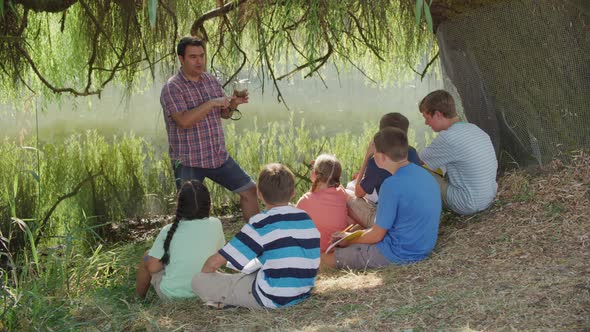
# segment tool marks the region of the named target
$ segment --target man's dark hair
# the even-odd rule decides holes
[[[393,161],[398,162],[408,157],[408,140],[406,134],[400,129],[392,127],[387,127],[380,130],[374,137],[375,148],[377,152],[383,153]]]
[[[205,48],[204,42],[196,37],[188,36],[187,37],[183,37],[179,42],[177,46],[177,55],[182,56],[184,56],[185,52],[187,46],[199,46]]]
[[[396,112],[392,113],[388,113],[382,116],[379,125],[379,130],[387,127],[393,127],[398,128],[407,133],[409,126],[409,120],[403,115],[399,113]]]

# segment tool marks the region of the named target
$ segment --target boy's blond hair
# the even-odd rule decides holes
[[[392,127],[387,127],[380,130],[374,137],[375,148],[377,152],[385,154],[390,160],[397,162],[401,161],[407,158],[408,154],[408,142],[406,134],[400,129]]]
[[[279,163],[272,163],[264,166],[260,172],[258,178],[258,182],[257,186],[258,190],[265,202],[273,205],[289,203],[295,190],[295,177],[289,168]]]
[[[433,116],[436,111],[439,111],[444,117],[449,119],[453,118],[457,116],[454,99],[447,91],[443,90],[437,90],[430,93],[422,99],[419,105],[419,111],[422,113],[426,113]]]

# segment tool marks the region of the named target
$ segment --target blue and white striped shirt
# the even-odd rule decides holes
[[[448,206],[457,213],[467,215],[481,211],[489,207],[495,198],[497,190],[496,174],[498,165],[494,148],[489,136],[476,125],[458,121],[446,130],[441,131],[431,144],[418,154],[421,159],[430,169],[445,168],[450,182],[446,193]]]
[[[276,308],[295,304],[308,297],[314,285],[320,262],[320,234],[308,214],[304,211],[291,206],[279,206],[251,217],[248,224],[244,225],[240,232],[218,252],[238,269],[242,270],[247,263],[256,258],[261,262],[262,266],[257,273],[256,280],[253,285],[253,295],[262,306],[270,308]]]

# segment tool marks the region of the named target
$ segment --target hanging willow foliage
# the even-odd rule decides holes
[[[342,0],[236,0],[232,2],[197,0],[192,1],[158,0],[155,25],[150,24],[147,5],[156,0],[53,0],[45,1],[23,0],[0,0],[0,87],[3,91],[0,101],[18,100],[31,93],[49,98],[67,94],[77,96],[99,95],[110,82],[121,82],[129,92],[154,79],[159,68],[169,75],[177,62],[174,50],[180,36],[191,34],[207,40],[210,68],[230,78],[242,69],[252,69],[275,82],[299,73],[306,77],[320,74],[319,70],[329,62],[341,67],[356,68],[373,80],[385,81],[394,80],[418,65],[424,66],[423,55],[435,56],[436,48],[427,17],[416,24],[416,0],[382,0],[364,1]],[[419,0],[436,21],[450,8],[447,1],[434,2]]]

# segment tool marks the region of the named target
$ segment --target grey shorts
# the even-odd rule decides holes
[[[161,292],[160,285],[163,277],[165,273],[165,269],[162,269],[161,271],[151,274],[151,278],[150,282],[157,294],[160,299],[169,299]]]
[[[446,193],[449,185],[447,180],[443,177],[438,174],[435,173],[430,171],[431,175],[434,177],[437,182],[439,186],[441,191],[441,195],[443,206],[449,208],[449,206]]]
[[[360,270],[378,268],[394,264],[380,253],[375,244],[353,244],[344,248],[336,248],[334,254],[335,261],[338,268],[346,268]]]
[[[241,273],[231,274],[215,272],[213,273],[201,273],[196,274],[192,280],[192,290],[205,302],[212,302],[244,307],[254,309],[259,309],[263,308],[256,300],[252,292],[253,284],[255,281],[257,273],[245,274]]]

